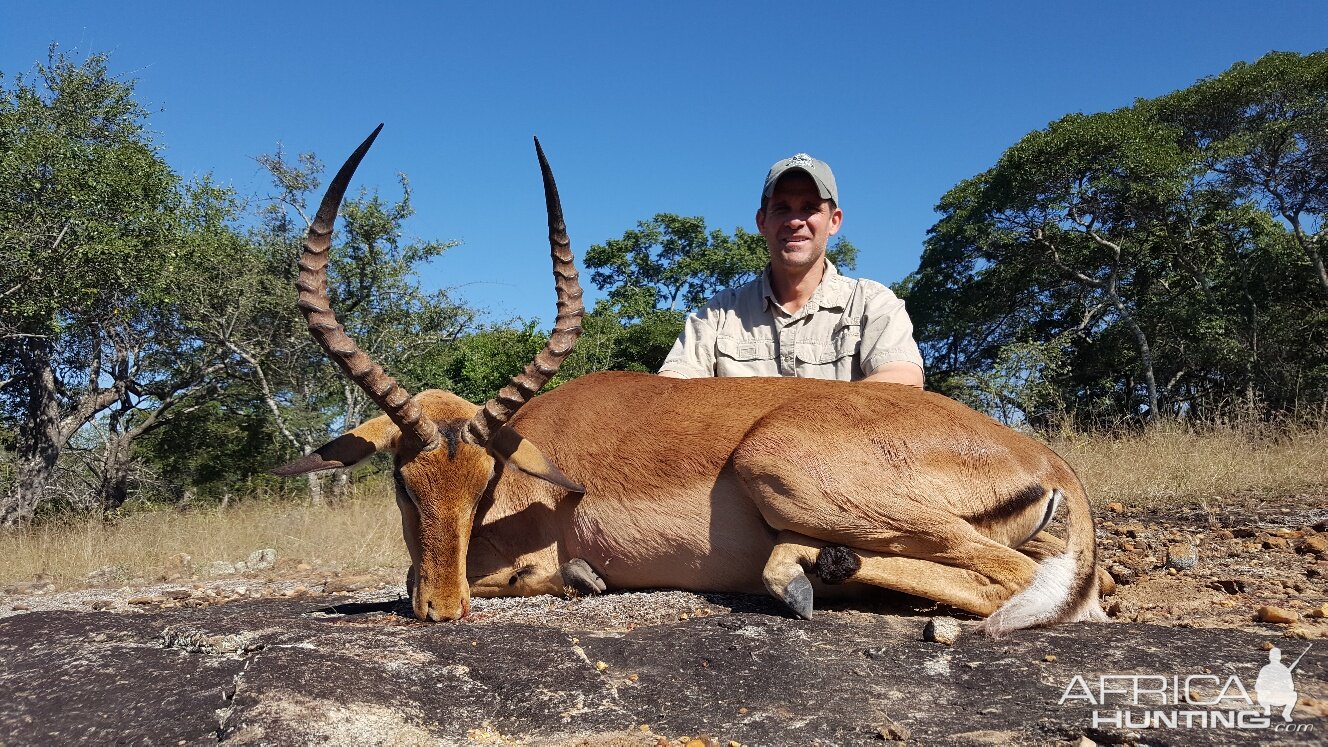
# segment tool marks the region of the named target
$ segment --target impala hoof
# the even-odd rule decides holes
[[[605,583],[585,561],[578,557],[569,561],[560,567],[560,573],[565,587],[580,595],[591,595],[604,592],[607,588]]]
[[[861,559],[853,549],[843,546],[826,546],[819,551],[815,566],[815,570],[821,580],[827,584],[841,584],[852,578],[861,567]]]
[[[799,574],[793,578],[777,596],[794,614],[803,619],[808,620],[812,619],[813,605],[813,587],[805,575]]]

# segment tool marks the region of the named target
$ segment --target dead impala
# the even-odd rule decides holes
[[[1094,526],[1084,489],[1069,466],[1051,450],[946,397],[900,385],[772,378],[680,380],[615,371],[584,376],[534,399],[568,354],[579,333],[584,307],[553,176],[536,140],[545,189],[558,310],[552,338],[530,365],[482,409],[447,391],[428,390],[413,398],[348,338],[329,307],[325,270],[334,220],[353,171],[378,133],[376,129],[333,178],[305,242],[298,283],[299,303],[315,339],[385,413],[275,471],[285,476],[354,465],[380,450],[393,453],[397,500],[412,564],[407,586],[420,619],[453,620],[467,615],[470,598],[667,587],[696,591],[770,593],[803,618],[811,617],[813,593],[860,594],[867,584],[901,591],[989,617],[984,626],[992,634],[1049,623],[1105,619],[1098,602]],[[1042,531],[1062,503],[1068,510],[1068,542]]]

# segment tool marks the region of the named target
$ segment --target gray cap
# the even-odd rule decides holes
[[[796,170],[805,172],[812,177],[817,186],[821,197],[839,203],[837,188],[834,176],[829,165],[802,152],[773,164],[767,175],[762,194],[762,202],[769,198],[780,178],[790,171]]]

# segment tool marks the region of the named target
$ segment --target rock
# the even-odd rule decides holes
[[[188,589],[177,588],[163,591],[162,595],[167,598],[177,600],[187,599],[192,596],[192,590]]]
[[[376,577],[369,575],[355,575],[329,579],[324,586],[324,593],[333,593],[359,591],[372,588],[376,588],[381,584]]]
[[[1315,608],[1309,613],[1309,617],[1319,619],[1328,618],[1328,602],[1326,602]]]
[[[1242,579],[1221,579],[1209,582],[1208,587],[1231,594],[1243,593],[1246,589],[1246,581]]]
[[[1274,536],[1265,538],[1262,542],[1263,549],[1276,550],[1287,550],[1291,549],[1290,543],[1286,538]]]
[[[1146,530],[1142,524],[1138,523],[1131,523],[1120,526],[1116,533],[1123,534],[1132,539],[1137,539],[1146,534]]]
[[[1121,585],[1128,585],[1137,581],[1137,573],[1132,569],[1120,563],[1113,563],[1107,570],[1116,582]]]
[[[152,604],[161,601],[161,598],[153,596],[135,596],[127,599],[125,603],[136,606]]]
[[[208,565],[207,570],[208,575],[215,576],[219,576],[232,575],[236,573],[236,566],[228,561],[219,560],[213,562]]]
[[[1181,543],[1174,543],[1167,546],[1166,551],[1166,563],[1167,567],[1178,571],[1189,570],[1195,567],[1198,562],[1197,549],[1193,541]]]
[[[276,551],[270,548],[257,550],[249,554],[245,562],[249,570],[254,571],[259,571],[270,570],[275,566],[277,558]]]
[[[95,610],[105,610],[113,606],[113,601],[108,599],[97,599],[89,602],[90,607]]]
[[[1119,502],[1112,502],[1107,504],[1107,510],[1116,513],[1120,513],[1124,512],[1124,505]]]
[[[1257,609],[1256,619],[1261,622],[1277,624],[1289,624],[1297,622],[1300,619],[1298,613],[1275,606],[1263,606]]]
[[[959,622],[953,618],[947,617],[936,617],[929,620],[926,624],[923,631],[923,641],[942,643],[946,645],[953,645],[962,632]]]
[[[13,611],[29,611],[32,609],[30,605],[23,603],[15,603],[9,608]]]
[[[892,720],[886,720],[888,721],[877,728],[878,735],[883,739],[891,741],[900,741],[907,742],[910,738],[911,732],[907,727]]]
[[[1310,553],[1318,555],[1322,557],[1328,556],[1328,535],[1316,534],[1306,538],[1298,547],[1297,550],[1302,553]]]
[[[188,568],[192,566],[192,558],[189,554],[182,552],[177,552],[168,559],[168,565],[178,568]]]
[[[123,580],[127,579],[129,575],[124,568],[117,566],[104,566],[89,573],[86,578],[88,582],[93,583],[100,584]]]
[[[1218,538],[1223,539],[1229,540],[1234,538],[1235,534],[1229,530],[1225,529],[1219,529],[1214,532],[1214,536]]]

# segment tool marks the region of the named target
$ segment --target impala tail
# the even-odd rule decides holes
[[[1099,604],[1095,533],[1095,527],[1087,497],[1077,480],[1072,480],[1063,488],[1054,489],[1067,511],[1068,539],[1066,551],[1041,563],[1031,583],[1008,600],[983,623],[983,630],[992,637],[999,637],[1015,630],[1052,624],[1083,621],[1103,621],[1107,619]]]

